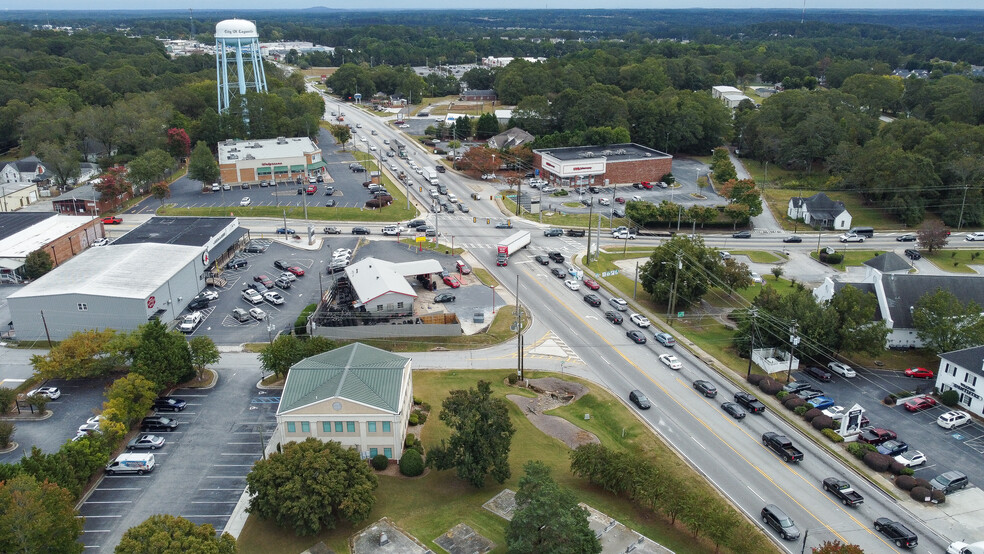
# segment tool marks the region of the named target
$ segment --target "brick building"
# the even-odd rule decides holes
[[[230,139],[218,144],[218,163],[222,182],[230,184],[236,183],[281,180],[318,174],[325,170],[326,165],[322,159],[320,147],[308,137],[280,137],[275,139],[237,141]]]
[[[24,277],[21,269],[28,254],[36,250],[43,249],[51,256],[54,266],[58,266],[89,247],[94,242],[104,236],[104,229],[100,220],[89,217],[57,214],[50,212],[10,212],[0,214],[0,282],[20,282]]]
[[[672,171],[672,155],[633,143],[605,146],[588,146],[534,150],[533,168],[539,171],[540,177],[552,184],[564,186],[620,184],[648,181],[659,182],[663,176]]]
[[[497,93],[493,90],[464,90],[459,95],[459,101],[491,101],[493,102],[497,100]]]

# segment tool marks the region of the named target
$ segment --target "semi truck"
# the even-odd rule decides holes
[[[529,245],[531,241],[531,233],[528,231],[520,231],[511,235],[497,244],[497,249],[496,266],[507,266],[509,257],[519,250]]]
[[[428,179],[431,185],[438,185],[438,177],[436,169],[426,169]]]
[[[119,455],[115,460],[111,462],[105,467],[105,471],[108,475],[112,475],[120,473],[134,473],[141,475],[152,472],[156,466],[154,454],[146,453],[125,453]]]

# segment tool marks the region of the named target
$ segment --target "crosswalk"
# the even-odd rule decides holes
[[[551,331],[547,333],[542,337],[529,346],[524,348],[524,356],[534,358],[564,358],[568,361],[575,362],[581,362],[583,361],[571,347],[564,342],[561,338]]]

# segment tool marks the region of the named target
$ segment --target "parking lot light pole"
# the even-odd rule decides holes
[[[796,335],[798,327],[797,321],[793,321],[789,328],[790,336],[790,345],[791,347],[789,363],[787,371],[787,376],[786,383],[790,383],[791,369],[795,354],[795,349],[801,339]]]
[[[268,323],[267,327],[268,335],[268,339],[271,345],[272,345],[272,333],[276,330],[276,326],[272,323]]]

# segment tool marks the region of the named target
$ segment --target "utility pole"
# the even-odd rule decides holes
[[[789,327],[790,337],[790,345],[791,347],[789,363],[787,371],[787,378],[786,383],[790,383],[791,370],[795,354],[795,349],[800,341],[800,337],[797,336],[798,325],[795,319]]]
[[[520,380],[525,380],[523,358],[523,343],[522,324],[520,302],[519,275],[516,278],[517,283],[516,288],[516,317],[517,339],[517,361],[518,365],[517,370]]]
[[[637,289],[639,276],[639,264],[637,260],[635,267],[635,275],[633,291],[633,300],[637,299],[636,298]]]
[[[965,184],[964,189],[963,200],[962,200],[960,216],[959,217],[957,229],[961,229],[965,206],[966,198],[968,190],[968,185]]]
[[[600,259],[600,246],[601,232],[602,214],[599,214],[598,222],[597,226],[598,232],[598,238],[596,242],[596,259]]]
[[[589,207],[589,215],[587,229],[587,260],[589,264],[591,260],[591,219],[593,215],[593,202]],[[600,240],[600,234],[599,236],[599,242]]]
[[[679,272],[682,267],[682,255],[678,253],[677,256],[677,265],[673,284],[671,290],[670,298],[667,309],[667,320],[672,327],[671,312],[675,305],[677,284],[678,282]]]
[[[748,370],[747,369],[746,380],[750,375],[752,364],[752,355],[754,348],[755,329],[756,323],[757,312],[757,308],[752,308],[750,312],[752,319],[752,333],[750,343],[749,355]]]

